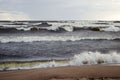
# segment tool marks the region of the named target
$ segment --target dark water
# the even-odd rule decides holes
[[[86,51],[90,51],[94,52],[96,51],[101,52],[105,54],[105,53],[109,53],[111,51],[115,51],[120,52],[120,41],[118,40],[81,40],[77,41],[48,41],[32,42],[14,42],[4,43],[0,43],[0,61],[11,60],[11,61],[18,60],[26,60],[30,61],[29,60],[47,59],[64,58],[69,58],[76,54],[82,53],[82,52]]]

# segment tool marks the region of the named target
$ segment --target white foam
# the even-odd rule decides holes
[[[67,31],[72,32],[73,30],[73,26],[67,25],[61,28],[65,29]]]
[[[80,54],[74,56],[72,60],[70,61],[70,65],[80,65],[89,64],[89,65],[94,64],[105,63],[103,64],[107,63],[106,64],[110,63],[115,64],[116,63],[120,63],[120,54],[116,52],[113,52],[105,54],[106,53],[103,54],[99,52],[84,52]]]
[[[107,53],[108,54],[103,54],[99,52],[84,52],[76,55],[73,55],[75,56],[71,58],[70,61],[67,61],[63,63],[58,62],[54,61],[53,61],[46,63],[41,64],[35,67],[38,68],[52,67],[65,66],[73,66],[88,65],[103,64],[120,64],[120,54],[115,52]]]
[[[19,27],[15,29],[20,30],[28,31],[32,28],[30,27],[25,28],[27,27]]]
[[[116,27],[112,25],[112,26],[106,28],[102,28],[101,31],[111,31],[116,32],[120,31],[120,28],[118,27]]]
[[[6,36],[0,36],[0,42],[4,43],[13,42],[28,42],[41,41],[69,41],[67,40],[74,41],[78,40],[91,39],[92,40],[97,39],[101,39],[112,40],[118,38],[116,39],[120,39],[120,37],[107,37],[109,38],[102,36],[104,37],[82,37],[78,35],[79,36],[59,36],[55,35],[57,36],[8,36],[10,37]]]

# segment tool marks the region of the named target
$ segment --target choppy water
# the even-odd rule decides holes
[[[0,31],[0,70],[22,69],[27,69],[44,67],[61,66],[73,65],[100,64],[102,63],[107,64],[119,64],[120,62],[120,24],[119,22],[115,23],[114,21],[101,21],[103,22],[95,21],[69,21],[65,22],[65,21],[52,22],[48,22],[48,23],[53,25],[41,27],[43,25],[38,26],[38,22],[33,21],[23,25],[14,24],[14,26],[12,22],[4,22],[0,23],[1,24]],[[43,61],[42,65],[41,61]],[[33,28],[35,29],[30,29]]]

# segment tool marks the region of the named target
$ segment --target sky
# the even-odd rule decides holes
[[[0,20],[120,20],[120,0],[0,0]]]

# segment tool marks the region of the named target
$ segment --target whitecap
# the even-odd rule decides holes
[[[112,25],[112,26],[106,28],[102,28],[101,31],[111,31],[116,32],[120,31],[120,28],[118,27],[116,27]]]

